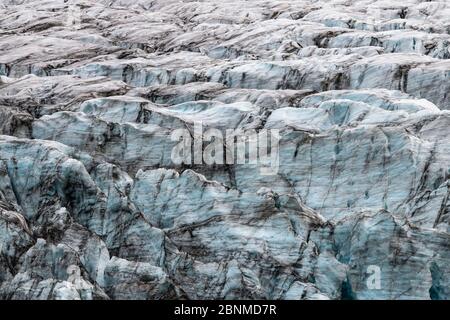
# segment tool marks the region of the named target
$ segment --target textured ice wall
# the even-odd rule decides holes
[[[0,0],[0,298],[5,299],[390,299],[450,299],[450,230],[449,225],[450,125],[450,2],[409,0],[399,2],[380,0],[221,1],[122,0],[114,1]],[[175,144],[170,135],[177,129],[193,130],[198,121],[207,129],[279,130],[279,168],[276,175],[261,175],[260,164],[176,165],[171,156]]]

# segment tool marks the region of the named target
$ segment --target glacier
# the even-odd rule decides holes
[[[59,300],[124,299],[254,299],[293,300],[450,299],[450,1],[324,0],[207,0],[201,1],[181,0],[0,0],[0,299],[54,299]],[[205,129],[263,132],[270,129],[279,132],[279,166],[276,174],[262,175],[260,163],[195,164],[174,162],[171,154],[177,143],[170,136],[176,129],[191,132],[200,121]]]

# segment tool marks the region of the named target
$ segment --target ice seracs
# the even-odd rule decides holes
[[[68,24],[69,4],[62,1],[0,0],[0,287],[0,299],[449,299],[450,178],[450,2],[406,0],[399,4],[382,0],[222,1],[129,0],[101,1],[84,0],[77,10],[81,17],[79,26]],[[171,155],[178,142],[170,138],[175,130],[186,130],[194,140],[198,123],[206,130],[245,132],[275,130],[280,133],[277,171],[270,175],[261,175],[262,163],[175,163]],[[227,149],[226,141],[219,141],[219,148]]]

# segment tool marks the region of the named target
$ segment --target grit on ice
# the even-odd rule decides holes
[[[202,318],[206,316],[208,311],[208,307],[201,307],[191,306],[193,307],[186,306],[183,304],[182,303],[180,307],[175,307],[174,315],[200,315]]]

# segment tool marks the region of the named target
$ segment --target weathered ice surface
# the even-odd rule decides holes
[[[450,299],[450,1],[331,0],[206,0],[202,1],[178,0],[0,0],[0,299]],[[274,175],[261,174],[262,163],[176,163],[172,154],[178,143],[171,135],[181,128],[197,139],[197,123],[205,130],[248,132],[279,131],[279,164]],[[218,141],[221,150],[229,150],[226,139]]]

